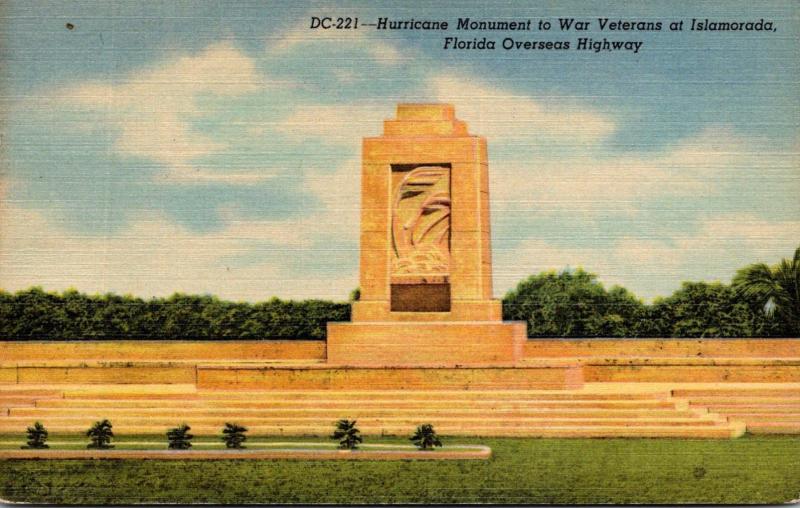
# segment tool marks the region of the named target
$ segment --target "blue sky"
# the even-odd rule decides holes
[[[51,289],[160,295],[180,291],[257,301],[273,296],[343,298],[357,285],[360,138],[380,134],[381,120],[392,117],[397,102],[441,101],[455,104],[457,115],[489,140],[495,293],[498,297],[528,274],[583,265],[608,285],[621,284],[647,299],[672,293],[683,280],[730,280],[736,269],[753,261],[776,262],[800,244],[800,57],[800,13],[795,2],[559,2],[422,4],[406,3],[273,3],[261,1],[75,2],[11,1],[2,12],[1,125],[0,287],[12,291],[36,284]],[[439,32],[309,31],[306,26],[311,15],[358,16],[363,24],[382,16],[398,19],[512,19],[573,17],[595,21],[588,32],[444,33]],[[578,37],[645,41],[639,53],[443,51],[443,36],[576,41]],[[597,31],[596,17],[669,21],[696,18],[775,21],[776,33],[613,33]]]

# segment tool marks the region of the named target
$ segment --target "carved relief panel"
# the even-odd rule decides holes
[[[449,283],[450,261],[450,221],[451,207],[450,184],[450,164],[422,164],[418,165],[392,165],[391,275],[392,311],[448,311],[450,307],[450,288]]]

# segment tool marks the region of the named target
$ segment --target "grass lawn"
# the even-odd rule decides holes
[[[38,503],[86,503],[90,504],[158,502],[251,503],[611,503],[781,503],[800,497],[800,437],[748,437],[733,440],[449,438],[444,444],[485,444],[493,448],[494,456],[488,461],[425,462],[421,461],[376,462],[270,461],[238,461],[0,460],[0,499]],[[70,439],[52,434],[54,448],[81,446],[82,437],[58,447]],[[366,436],[367,443],[408,443],[403,439]],[[131,438],[125,441],[163,441],[163,436]],[[19,440],[19,436],[0,436],[0,441]],[[322,438],[307,438],[299,440],[320,442]],[[270,441],[288,441],[284,437]]]

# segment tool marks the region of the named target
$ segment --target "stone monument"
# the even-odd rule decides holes
[[[501,302],[492,298],[487,139],[469,134],[465,123],[456,119],[453,106],[444,104],[400,104],[397,108],[397,118],[385,121],[383,136],[363,139],[361,194],[360,301],[354,302],[351,323],[328,323],[327,358],[329,363],[345,365],[401,365],[406,366],[509,365],[521,358],[526,335],[525,323],[502,322]]]

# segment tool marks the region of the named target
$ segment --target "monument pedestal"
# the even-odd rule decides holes
[[[359,367],[513,367],[522,357],[526,334],[526,324],[502,322],[502,305],[492,294],[487,144],[484,138],[469,134],[465,123],[456,119],[454,108],[446,104],[400,104],[397,109],[397,118],[385,121],[383,136],[364,139],[361,184],[362,193],[360,278],[361,299],[353,304],[352,323],[327,323],[327,362],[332,365]]]
[[[396,322],[376,322],[328,323],[327,360],[328,364],[359,366],[419,366],[442,367],[469,366],[510,366],[522,358],[526,335],[526,324],[522,322],[423,322],[416,321]]]
[[[420,311],[414,312],[390,311],[390,302],[376,301],[358,301],[352,303],[352,318],[353,322],[371,321],[386,322],[400,321],[404,322],[411,321],[485,321],[498,322],[502,320],[502,303],[497,300],[458,300],[451,303],[450,312],[430,312]]]

